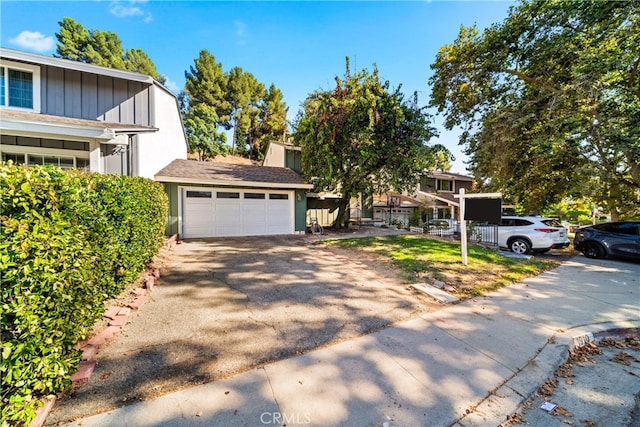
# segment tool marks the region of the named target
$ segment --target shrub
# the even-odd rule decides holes
[[[127,284],[134,280],[161,246],[167,210],[166,196],[159,184],[142,178],[96,175],[75,171],[65,172],[52,167],[27,168],[10,164],[0,164],[0,251],[2,327],[2,361],[0,365],[2,380],[2,425],[28,424],[34,416],[40,398],[60,392],[70,385],[70,375],[78,368],[80,353],[73,348],[103,314],[105,301],[121,292]]]

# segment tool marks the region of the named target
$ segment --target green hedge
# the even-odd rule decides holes
[[[104,312],[106,301],[122,292],[127,285],[135,280],[162,244],[168,205],[162,186],[155,182],[141,178],[101,175],[43,167],[29,168],[2,163],[0,167],[0,258],[2,360],[0,368],[2,379],[2,425],[27,425],[34,416],[41,397],[57,394],[70,385],[70,376],[78,367],[81,355],[74,347],[78,340],[84,337]]]

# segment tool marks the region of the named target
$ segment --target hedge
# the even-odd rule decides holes
[[[70,375],[78,369],[81,353],[73,348],[78,340],[84,338],[104,313],[106,301],[122,292],[127,285],[135,280],[162,244],[168,206],[167,198],[160,184],[143,178],[102,175],[37,166],[32,168],[0,162],[0,260],[2,361],[0,366],[2,413],[2,426],[25,425],[31,421],[43,397],[59,393],[70,385]]]

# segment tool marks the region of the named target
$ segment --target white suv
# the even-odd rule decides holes
[[[534,216],[503,216],[498,228],[498,246],[508,248],[513,252],[521,254],[527,254],[532,252],[543,253],[553,249],[561,249],[569,246],[570,242],[567,236],[567,231],[558,220],[550,218],[546,218]]]

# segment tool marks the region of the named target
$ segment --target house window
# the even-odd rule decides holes
[[[435,189],[435,179],[430,177],[422,177],[420,181],[420,191],[427,192],[433,192]]]
[[[441,191],[453,191],[453,182],[450,180],[438,180],[438,190]]]
[[[25,164],[29,166],[40,165],[52,165],[64,169],[75,169],[90,170],[90,160],[88,159],[66,156],[60,156],[48,154],[18,153],[12,153],[2,152],[2,161],[7,161],[11,160],[14,164]]]
[[[40,100],[39,96],[40,88],[40,68],[33,65],[4,61],[0,67],[0,106],[18,108],[32,110],[35,112],[40,112]]]

